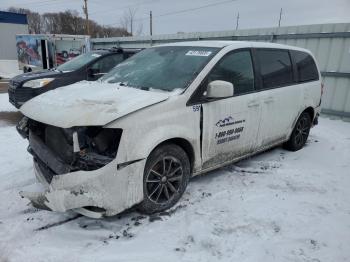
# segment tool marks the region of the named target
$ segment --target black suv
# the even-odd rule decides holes
[[[97,50],[80,55],[61,65],[56,68],[37,72],[24,73],[15,77],[10,80],[8,89],[9,101],[17,108],[18,108],[27,101],[36,96],[53,89],[63,86],[69,85],[83,80],[94,81],[96,80],[109,71],[119,63],[141,50],[135,49],[119,49],[113,48],[109,49]]]

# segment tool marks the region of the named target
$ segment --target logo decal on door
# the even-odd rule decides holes
[[[218,121],[215,125],[218,127],[223,127],[232,125],[242,123],[246,122],[244,121],[246,120],[242,120],[234,121],[234,120],[232,116],[229,116],[223,119]]]
[[[229,116],[223,119],[218,121],[216,124],[217,127],[222,127],[234,124],[234,118],[233,120],[232,116]]]

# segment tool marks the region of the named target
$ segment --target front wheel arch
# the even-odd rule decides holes
[[[163,211],[172,207],[179,201],[187,186],[191,174],[190,167],[190,161],[185,151],[178,145],[171,143],[160,143],[150,154],[147,159],[143,176],[143,191],[144,197],[142,202],[137,205],[137,209],[143,213],[150,214]]]
[[[195,153],[193,145],[187,140],[183,138],[177,137],[176,138],[172,138],[168,139],[165,140],[153,147],[148,156],[150,156],[153,151],[160,146],[164,145],[165,144],[174,144],[180,147],[184,150],[187,155],[188,159],[189,158],[191,170],[191,174],[192,174],[194,166],[195,160]]]

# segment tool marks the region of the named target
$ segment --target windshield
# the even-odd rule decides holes
[[[153,89],[158,89],[168,91],[172,91],[176,89],[185,89],[192,82],[195,77],[219,50],[219,48],[205,47],[175,46],[165,46],[146,49],[128,59],[118,65],[100,80],[109,83],[120,83],[118,84],[146,90]]]
[[[101,55],[96,53],[90,52],[91,53],[86,53],[78,56],[67,62],[57,67],[57,70],[62,71],[74,71],[78,69],[97,58],[101,56]]]

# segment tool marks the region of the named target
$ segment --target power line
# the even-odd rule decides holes
[[[17,5],[26,6],[31,5],[29,6],[36,5],[35,7],[38,7],[48,5],[55,4],[59,4],[63,2],[68,2],[68,0],[46,0],[45,1],[41,1],[27,2],[18,4],[14,3],[13,5]],[[73,1],[71,0],[69,0],[69,1]]]
[[[19,5],[29,5],[36,4],[47,3],[51,3],[59,0],[47,0],[45,1],[41,1],[27,2],[22,3]]]
[[[160,1],[158,0],[145,0],[147,1],[143,1],[133,4],[120,7],[118,7],[119,11],[121,9],[126,9],[131,7],[138,6],[145,4]],[[105,13],[103,14],[107,13],[116,12],[116,10],[109,8],[108,10],[101,10],[93,12],[90,13],[90,15],[96,14],[99,13]],[[93,3],[95,3],[94,1]]]
[[[205,5],[193,8],[185,9],[180,10],[166,13],[155,16],[153,16],[153,20],[155,18],[159,18],[161,17],[173,15],[182,13],[189,12],[201,9],[210,7],[224,4],[229,3],[236,1],[237,0],[228,0],[220,2]],[[149,17],[145,17],[143,18],[135,19],[135,21],[149,20]],[[107,26],[110,26],[118,24],[117,22],[115,23],[107,24]]]

